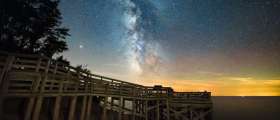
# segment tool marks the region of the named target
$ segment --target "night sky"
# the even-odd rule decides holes
[[[75,65],[82,64],[88,67],[93,73],[100,74],[118,79],[145,85],[163,84],[165,86],[170,86],[179,91],[211,91],[215,95],[234,95],[243,96],[247,95],[254,96],[263,95],[267,96],[280,94],[280,0],[61,0],[60,7],[63,19],[63,25],[69,28],[71,36],[67,40],[69,44],[69,51],[62,53]]]

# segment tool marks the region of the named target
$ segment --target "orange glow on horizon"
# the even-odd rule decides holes
[[[235,78],[237,79],[217,80],[211,80],[207,81],[201,80],[145,80],[140,82],[140,84],[151,86],[155,85],[155,83],[158,84],[171,87],[176,91],[182,92],[183,91],[211,91],[213,96],[280,96],[280,80],[255,80],[243,78]]]

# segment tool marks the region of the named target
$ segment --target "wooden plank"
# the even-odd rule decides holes
[[[32,86],[32,84],[22,84],[18,83],[16,84],[15,82],[14,84],[10,84],[9,87],[9,88],[12,87],[27,87],[31,88]]]
[[[34,65],[20,64],[18,65],[16,64],[11,67],[16,68],[24,70],[29,69],[36,70],[36,66]]]

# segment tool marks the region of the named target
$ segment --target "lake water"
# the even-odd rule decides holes
[[[280,97],[214,97],[216,96],[212,97],[213,103],[213,120],[280,120]]]

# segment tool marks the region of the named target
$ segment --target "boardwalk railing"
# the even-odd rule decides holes
[[[203,98],[207,99],[211,97],[209,92],[173,92],[172,88],[162,87],[159,89],[154,89],[154,87],[144,86],[111,78],[103,76],[90,73],[74,67],[68,65],[62,62],[56,61],[52,59],[45,57],[37,55],[31,55],[15,54],[4,52],[0,52],[0,65],[1,77],[5,77],[5,73],[11,74],[9,80],[10,81],[3,81],[1,80],[1,84],[5,84],[5,90],[9,93],[42,93],[49,94],[47,93],[68,94],[82,93],[87,94],[97,94],[116,95],[138,97],[166,97],[170,96],[174,97],[183,98],[181,97],[192,99],[199,98]]]
[[[54,60],[40,55],[31,55],[11,53],[0,51],[0,105],[2,102],[1,98],[12,96],[17,96],[28,97],[30,98],[27,109],[25,120],[29,120],[32,113],[33,115],[33,120],[38,119],[40,115],[40,111],[43,97],[56,97],[54,114],[59,111],[61,96],[72,96],[68,119],[72,120],[75,112],[75,106],[78,96],[84,97],[82,115],[80,119],[84,119],[86,102],[87,101],[87,106],[91,106],[92,96],[104,97],[102,104],[104,108],[103,111],[104,116],[106,116],[106,110],[110,104],[111,106],[111,111],[116,106],[120,117],[124,112],[128,112],[135,116],[143,117],[148,120],[150,116],[154,116],[151,112],[157,112],[156,117],[158,119],[164,119],[168,120],[173,119],[177,119],[189,117],[188,119],[199,119],[205,116],[206,111],[210,111],[209,107],[201,104],[208,104],[211,106],[211,92],[175,92],[171,87],[153,86],[145,86],[132,83],[94,74],[88,72],[69,65],[63,62]],[[125,107],[125,101],[128,100],[134,106],[130,110]],[[87,119],[89,119],[91,109],[87,107]],[[53,119],[59,119],[58,113],[54,115]],[[199,113],[188,115],[195,111],[201,111]],[[120,101],[115,105],[114,100]],[[160,108],[164,110],[160,114]],[[109,98],[111,99],[111,103],[108,102]],[[185,108],[181,108],[183,103]],[[162,118],[161,114],[166,116]],[[119,117],[120,120],[123,118]],[[35,109],[33,106],[35,104]]]

